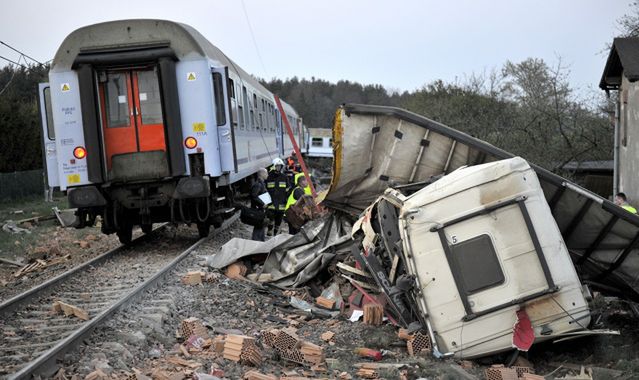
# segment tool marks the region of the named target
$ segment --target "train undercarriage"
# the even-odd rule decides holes
[[[133,226],[140,226],[144,233],[151,232],[153,223],[171,222],[175,223],[196,224],[200,237],[207,237],[211,226],[218,227],[235,212],[233,200],[234,189],[229,186],[213,188],[207,185],[212,183],[208,177],[185,177],[177,181],[137,183],[105,187],[99,190],[92,186],[74,189],[68,193],[71,207],[77,207],[75,228],[93,227],[99,215],[101,220],[101,231],[106,234],[116,233],[122,243],[127,244],[131,241]],[[196,192],[189,196],[184,194],[185,189]],[[87,200],[91,200],[94,205],[81,206]]]

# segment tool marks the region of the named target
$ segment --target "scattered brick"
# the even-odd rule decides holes
[[[365,324],[373,325],[377,326],[382,324],[383,318],[383,309],[382,305],[369,303],[369,304],[364,305],[363,312],[363,320]]]

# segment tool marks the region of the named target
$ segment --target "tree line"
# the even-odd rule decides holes
[[[558,62],[554,67],[539,59],[531,58],[518,63],[508,62],[499,70],[469,76],[451,83],[439,80],[429,83],[414,91],[408,92],[389,91],[379,85],[363,85],[349,81],[329,82],[319,79],[274,79],[263,83],[273,92],[279,95],[293,106],[302,116],[306,125],[312,128],[330,128],[335,110],[342,103],[360,103],[395,106],[407,109],[479,138],[549,169],[554,170],[571,161],[604,160],[612,159],[613,125],[611,115],[611,104],[602,91],[586,97],[571,87],[568,81],[568,70]]]
[[[366,85],[346,80],[333,83],[320,79],[275,79],[263,82],[265,86],[291,104],[303,118],[306,125],[313,128],[330,128],[336,108],[342,103],[357,103],[395,106],[407,109],[467,133],[552,170],[569,161],[604,160],[612,158],[613,125],[610,111],[611,105],[602,92],[594,94],[592,98],[585,98],[569,86],[567,69],[558,62],[554,67],[541,60],[532,58],[518,63],[508,62],[499,70],[469,76],[453,82],[433,81],[414,91],[390,91],[380,85]],[[47,79],[48,66],[34,66],[25,67],[4,67],[0,72],[0,156],[0,172],[9,172],[42,168],[41,131],[38,109],[37,84]]]

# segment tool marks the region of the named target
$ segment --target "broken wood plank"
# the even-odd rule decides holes
[[[316,298],[316,304],[324,308],[331,310],[333,309],[335,305],[335,301],[324,297],[319,296],[319,297]]]
[[[22,264],[8,259],[2,258],[0,258],[0,262],[8,264],[15,266],[21,267],[24,265]]]
[[[80,319],[85,321],[89,320],[88,312],[83,309],[73,305],[65,303],[61,301],[55,301],[52,306],[52,312],[57,313],[63,312],[65,316],[70,316],[72,315]]]
[[[194,361],[192,360],[187,360],[177,357],[173,356],[167,358],[166,361],[173,364],[177,365],[194,369],[202,366],[202,364]]]

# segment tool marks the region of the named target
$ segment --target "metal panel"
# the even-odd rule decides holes
[[[70,186],[84,185],[89,183],[86,159],[76,160],[72,153],[76,146],[85,146],[84,134],[82,126],[82,120],[79,85],[77,73],[73,71],[50,72],[49,76],[51,88],[51,96],[53,117],[56,134],[56,148],[58,159],[58,172],[60,180],[60,189],[65,190]],[[97,152],[87,151],[87,155],[92,155]]]
[[[187,61],[181,61],[176,64],[177,83],[182,124],[182,133],[184,137],[193,136],[198,140],[198,147],[204,155],[205,173],[215,178],[222,174],[219,143],[213,104],[213,86],[210,68],[207,60],[202,59]],[[184,149],[184,159],[188,161],[188,154],[197,153],[195,149]],[[186,172],[190,172],[189,167]]]
[[[160,71],[160,80],[163,103],[163,110],[165,122],[165,133],[167,137],[167,146],[171,175],[176,176],[185,175],[186,169],[183,142],[182,126],[176,76],[175,62],[171,59],[162,57],[159,61]]]
[[[77,70],[79,83],[80,98],[82,113],[82,123],[85,141],[85,147],[87,151],[86,160],[88,172],[88,180],[94,183],[101,183],[104,179],[102,163],[103,152],[102,151],[100,137],[100,127],[98,121],[98,115],[94,72],[91,65],[81,64]]]
[[[49,136],[48,129],[54,129],[54,125],[49,125],[49,116],[52,116],[50,107],[52,103],[46,101],[45,91],[50,92],[50,88],[49,83],[39,83],[39,106],[42,130],[42,142],[44,167],[46,171],[46,177],[48,186],[51,188],[60,186],[60,182],[58,174],[58,161],[56,151],[55,140],[54,136]]]

